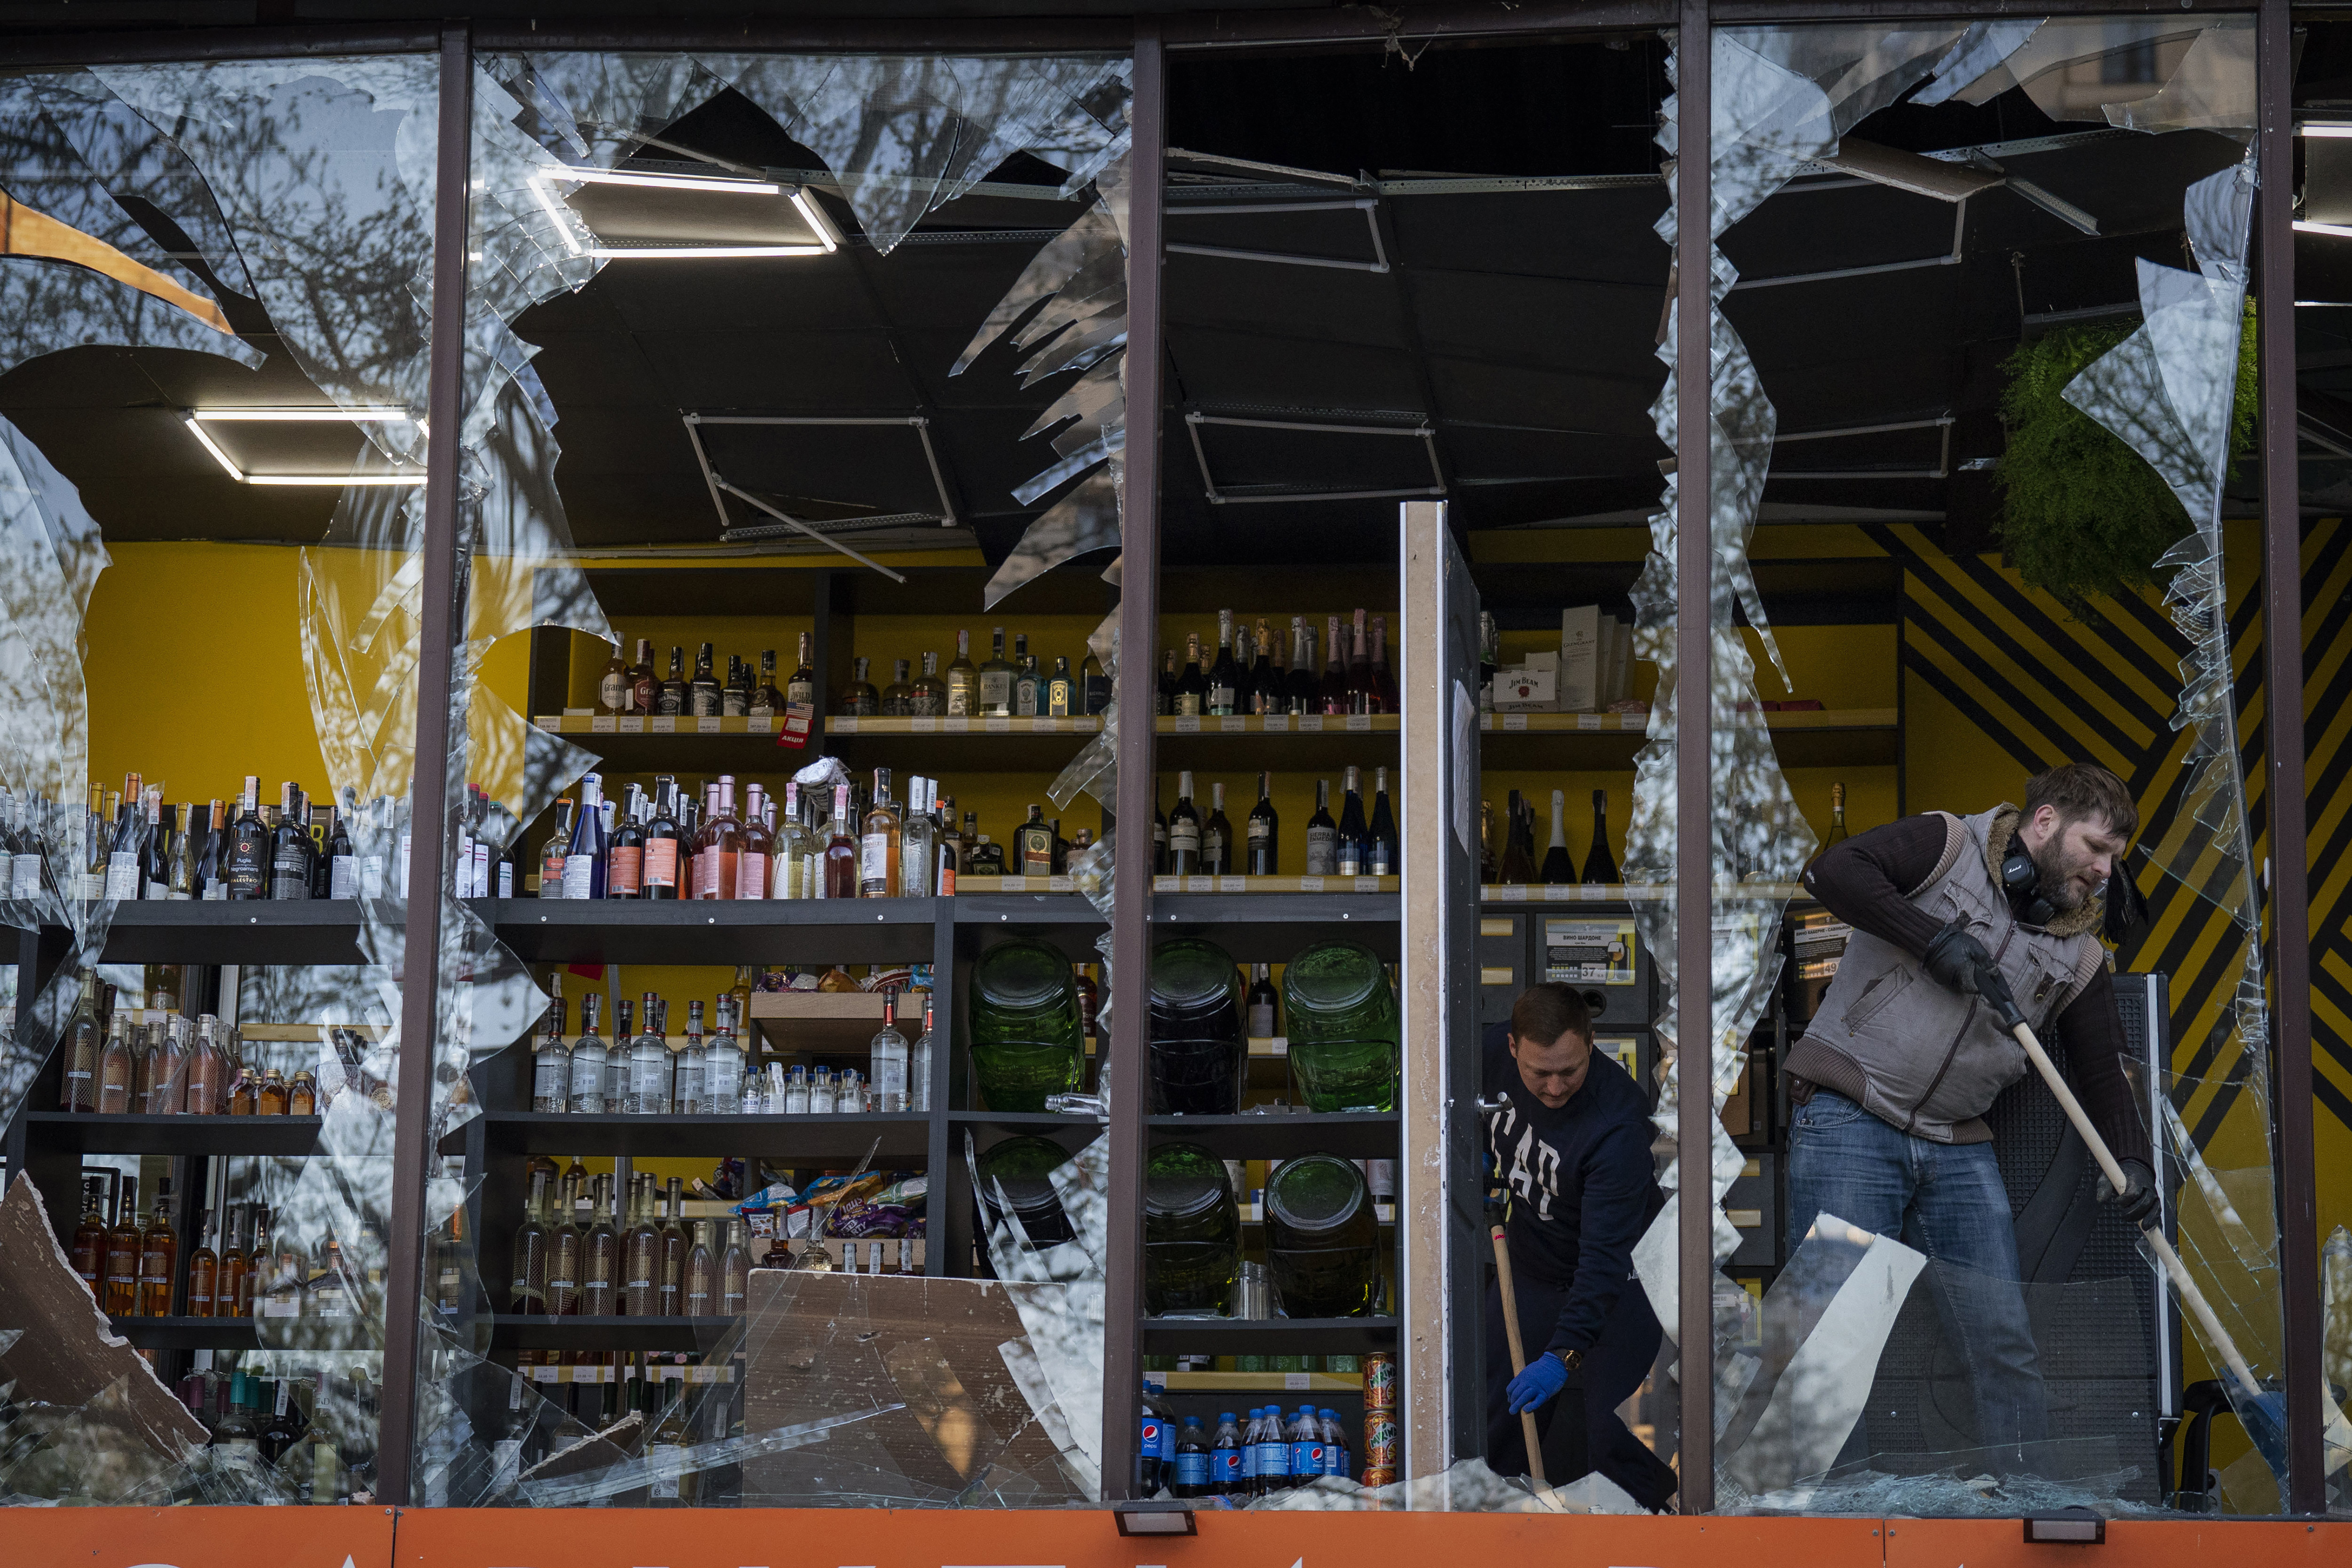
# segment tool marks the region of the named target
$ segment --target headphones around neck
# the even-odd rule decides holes
[[[2014,916],[2020,922],[2032,927],[2045,927],[2059,910],[2040,890],[2040,870],[2030,853],[2014,836],[2000,865],[2000,881]]]

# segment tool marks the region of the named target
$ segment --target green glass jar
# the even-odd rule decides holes
[[[1156,1317],[1223,1317],[1228,1313],[1240,1263],[1240,1217],[1223,1162],[1206,1150],[1192,1144],[1173,1143],[1154,1149],[1147,1164],[1144,1202],[1144,1290],[1146,1312]]]
[[[1048,1139],[1024,1136],[1003,1140],[980,1154],[975,1163],[982,1185],[974,1194],[978,1230],[984,1237],[1000,1210],[996,1196],[999,1188],[1034,1248],[1043,1249],[1075,1238],[1075,1231],[1049,1179],[1049,1173],[1073,1157],[1070,1152]],[[994,1277],[982,1248],[981,1265],[986,1277]]]
[[[974,1078],[987,1110],[1008,1112],[1044,1112],[1047,1097],[1077,1089],[1082,1080],[1083,1058],[1078,1001],[1072,962],[1053,943],[1018,937],[986,950],[973,966],[969,998],[970,1052]]]
[[[1275,1291],[1282,1314],[1293,1318],[1349,1317],[1371,1313],[1380,1286],[1378,1227],[1368,1186],[1353,1162],[1315,1152],[1286,1162],[1270,1175],[1265,1191],[1267,1259]]]
[[[1181,938],[1160,942],[1153,952],[1150,979],[1149,1065],[1152,1114],[1229,1115],[1238,1113],[1246,1068],[1241,974],[1231,955],[1216,943],[1197,938]]]
[[[1300,951],[1285,968],[1283,987],[1291,1072],[1299,1100],[1314,1112],[1393,1110],[1401,1040],[1401,1015],[1384,964],[1371,949],[1351,942],[1329,942]]]

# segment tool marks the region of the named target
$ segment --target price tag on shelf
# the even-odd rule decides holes
[[[729,1381],[731,1369],[724,1366],[706,1365],[697,1365],[680,1369],[686,1375],[686,1381],[697,1384],[715,1384]]]
[[[714,734],[721,732],[722,721],[719,716],[701,715],[695,718],[696,732],[701,734]]]
[[[1525,885],[1506,885],[1496,887],[1493,890],[1496,901],[1512,902],[1523,902],[1527,900],[1528,889]]]
[[[1156,892],[1171,892],[1179,890],[1180,879],[1171,876],[1155,876],[1152,879],[1152,890]]]
[[[944,732],[954,734],[970,733],[970,715],[958,715],[947,717],[944,721]]]
[[[1183,891],[1190,893],[1207,893],[1215,891],[1215,878],[1209,876],[1189,876],[1183,879]]]
[[[1263,731],[1266,733],[1287,733],[1291,728],[1291,717],[1286,714],[1267,714],[1262,718]]]
[[[1321,892],[1325,890],[1325,879],[1320,876],[1302,876],[1299,879],[1299,890],[1303,892]]]
[[[1242,893],[1247,891],[1247,878],[1244,876],[1222,876],[1216,879],[1217,885],[1216,890],[1223,893]]]
[[[1579,895],[1576,887],[1565,885],[1546,885],[1543,889],[1543,899],[1545,902],[1574,900]]]
[[[1371,716],[1368,714],[1350,714],[1346,716],[1346,729],[1350,731],[1369,731],[1371,728]]]
[[[673,715],[651,716],[648,720],[648,726],[650,732],[659,734],[668,734],[675,733],[677,729],[677,717]]]
[[[1173,724],[1173,732],[1181,734],[1186,733],[1199,733],[1201,729],[1201,721],[1199,715],[1183,715],[1175,717]]]
[[[984,731],[990,733],[1011,733],[1013,720],[1008,716],[986,716],[983,720]]]
[[[619,722],[619,732],[635,734],[643,733],[646,728],[646,718],[642,715],[621,716]]]
[[[1072,728],[1076,732],[1086,733],[1098,732],[1102,727],[1102,719],[1098,716],[1075,717],[1072,721]]]
[[[531,1380],[535,1382],[549,1383],[559,1382],[564,1368],[554,1365],[534,1365],[531,1369]]]
[[[858,732],[859,721],[856,716],[828,717],[826,723],[828,731],[835,734],[854,734]]]
[[[1377,876],[1359,876],[1354,879],[1354,890],[1360,893],[1379,893],[1381,889],[1381,879]]]
[[[1022,892],[1027,890],[1028,879],[1023,875],[1007,875],[999,879],[999,890],[1005,892]]]
[[[561,732],[562,725],[562,717],[559,715],[538,715],[533,721],[536,726],[549,732]]]
[[[617,716],[608,715],[593,716],[591,721],[590,732],[595,734],[608,734],[617,732]]]
[[[1508,732],[1524,731],[1528,729],[1528,715],[1519,711],[1501,715],[1503,730]]]
[[[1250,724],[1247,717],[1225,715],[1219,718],[1219,731],[1227,733],[1246,732]]]
[[[1577,720],[1576,728],[1580,732],[1597,731],[1603,730],[1606,715],[1589,713],[1580,713],[1575,716]]]
[[[772,714],[746,715],[746,732],[763,734],[772,732],[775,727]]]
[[[1318,714],[1297,716],[1297,727],[1300,732],[1321,732],[1324,729],[1324,716]]]
[[[1061,732],[1066,725],[1066,720],[1054,717],[1033,717],[1029,722],[1030,733],[1049,733]]]
[[[1048,890],[1052,892],[1064,893],[1075,891],[1075,879],[1066,876],[1053,876],[1048,878]]]
[[[1283,1373],[1285,1391],[1302,1391],[1310,1389],[1312,1373],[1300,1372],[1286,1372]]]
[[[1612,901],[1619,896],[1617,890],[1606,885],[1597,884],[1585,884],[1578,886],[1577,896],[1580,900],[1595,902]]]
[[[1644,713],[1624,713],[1617,715],[1620,728],[1626,731],[1646,731],[1648,724],[1648,715]]]

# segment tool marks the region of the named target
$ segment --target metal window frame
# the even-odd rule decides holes
[[[700,47],[803,52],[1130,52],[1137,65],[1130,116],[1137,156],[1148,165],[1165,157],[1169,55],[1316,46],[1390,49],[1433,42],[1582,36],[1675,26],[1686,40],[1715,26],[1965,17],[2245,13],[2246,0],[1531,0],[1511,8],[1459,3],[1093,18],[735,18],[626,24],[504,21],[23,34],[0,37],[0,62],[17,68],[436,52],[443,76],[432,291],[436,322],[463,321],[470,76],[476,51],[662,50]],[[2319,1313],[2313,1130],[2304,737],[2298,724],[2265,724],[2270,830],[2276,1131],[2293,1511],[2320,1510]],[[2266,310],[2261,320],[2265,696],[2304,689],[2292,310]],[[1125,1096],[1111,1118],[1111,1239],[1104,1393],[1106,1492],[1123,1493],[1134,1460],[1139,1343],[1141,1113]],[[2291,155],[2292,25],[2290,0],[2258,0],[2258,294],[2267,300],[2293,299]],[[446,754],[448,687],[458,611],[456,447],[428,452],[418,755]],[[1160,375],[1131,380],[1126,486],[1121,640],[1129,649],[1151,647],[1157,613]],[[414,1299],[421,1287],[426,1103],[410,1096],[396,1120],[388,1300]],[[380,1501],[410,1504],[417,1327],[409,1313],[388,1313],[380,1444]],[[1705,973],[1709,952],[1706,780],[1695,768],[1678,780],[1677,949],[1685,973]],[[1138,364],[1160,364],[1163,182],[1143,181],[1130,214],[1130,353]],[[1677,648],[1685,673],[1706,668],[1706,527],[1696,510],[1678,530]],[[1712,1390],[1704,1377],[1683,1383],[1685,1511],[1713,1506]],[[1703,1205],[1689,1206],[1678,1232],[1683,1342],[1704,1342],[1711,1331],[1704,1287],[1712,1269]],[[445,878],[453,842],[445,779],[427,770],[415,781],[414,861]],[[430,1082],[438,974],[403,975],[404,1077]],[[1149,942],[1149,840],[1124,847],[1113,928],[1130,954]],[[1121,965],[1108,1059],[1140,1073],[1148,965]],[[445,329],[431,342],[428,411],[446,430],[457,426],[462,367],[457,331]],[[1708,124],[1710,50],[1684,48],[1677,101],[1682,145],[1703,145]],[[1149,815],[1153,732],[1140,724],[1129,729],[1118,805],[1131,821]],[[1679,1106],[1680,1166],[1685,1190],[1705,1190],[1707,1109],[1702,1096]],[[405,952],[429,965],[438,952],[439,899],[411,900]],[[1706,421],[1682,422],[1676,467],[1695,482],[1706,475]],[[1681,211],[1706,211],[1706,160],[1682,159],[1675,171]],[[1706,342],[1707,301],[1695,289],[1675,301],[1682,342]],[[1705,756],[1709,716],[1703,705],[1676,714],[1681,753]],[[1121,699],[1139,710],[1150,698],[1149,660],[1129,659],[1118,679]],[[1705,277],[1706,235],[1685,225],[1676,240],[1682,277]],[[1706,397],[1703,357],[1685,355],[1675,376],[1685,408]],[[1703,1037],[1708,999],[1702,991],[1684,1000],[1685,1031]]]
[[[1378,196],[1316,201],[1214,204],[1186,204],[1168,209],[1168,217],[1355,210],[1364,213],[1375,259],[1370,261],[1171,242],[1164,245],[1165,253],[1362,271],[1385,276],[1391,268],[1381,237],[1377,213]]]
[[[1432,426],[1424,419],[1416,426],[1366,426],[1333,423],[1258,419],[1211,414],[1196,409],[1185,412],[1184,421],[1208,502],[1213,505],[1290,503],[1351,500],[1443,498],[1448,494]],[[1346,435],[1417,437],[1423,440],[1434,483],[1429,487],[1348,490],[1303,489],[1290,493],[1243,494],[1219,490],[1198,431],[1206,425]]]

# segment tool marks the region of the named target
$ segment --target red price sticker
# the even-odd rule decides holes
[[[783,712],[776,741],[777,746],[796,749],[804,748],[813,725],[814,703],[793,703],[787,706]]]

